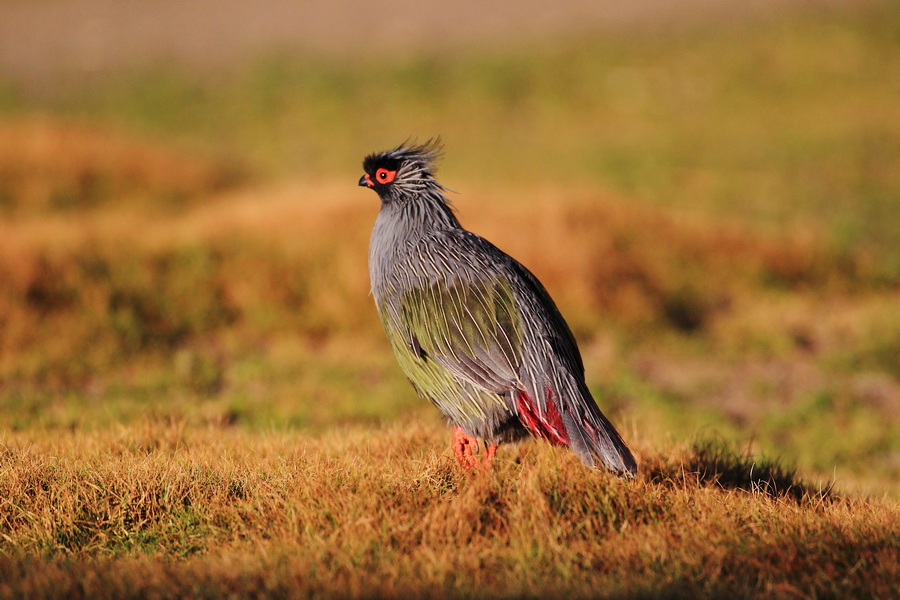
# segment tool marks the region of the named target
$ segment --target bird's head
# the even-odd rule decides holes
[[[363,161],[364,174],[359,181],[359,185],[371,188],[378,193],[383,202],[417,194],[432,189],[443,189],[433,178],[437,160],[442,156],[442,145],[438,137],[419,145],[407,142],[393,149],[369,155]]]

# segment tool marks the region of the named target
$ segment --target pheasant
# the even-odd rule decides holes
[[[456,457],[466,469],[489,468],[498,444],[533,436],[572,450],[585,465],[632,477],[637,469],[635,459],[614,427],[599,409],[585,382],[583,362],[574,337],[546,289],[527,268],[483,238],[461,227],[442,186],[433,175],[443,147],[438,139],[418,145],[408,143],[365,157],[359,185],[374,189],[382,203],[370,238],[369,265],[372,293],[384,329],[401,368],[419,395],[431,401],[454,427],[453,444]],[[477,460],[478,438],[485,442],[484,460]]]

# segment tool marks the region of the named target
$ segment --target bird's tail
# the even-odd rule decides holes
[[[601,412],[586,386],[581,386],[581,400],[576,410],[563,410],[562,421],[568,434],[570,448],[585,465],[594,468],[604,467],[621,475],[632,477],[637,473],[637,464],[634,457],[622,438],[610,422]]]
[[[598,408],[586,385],[572,382],[571,393],[555,394],[549,386],[543,387],[544,394],[540,396],[521,390],[516,394],[516,409],[520,420],[531,433],[554,444],[569,447],[587,467],[598,468],[604,467],[621,475],[632,476],[638,471],[636,461],[624,441],[609,421]],[[535,402],[532,396],[540,398],[540,402]]]

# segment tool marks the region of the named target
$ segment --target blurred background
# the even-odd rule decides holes
[[[436,410],[416,396],[396,367],[368,294],[367,247],[378,199],[356,186],[363,156],[413,138],[443,137],[447,154],[440,173],[464,224],[518,258],[545,282],[580,341],[592,390],[627,439],[645,451],[711,437],[797,465],[808,476],[873,495],[900,495],[900,5],[889,0],[689,1],[422,2],[164,0],[136,4],[107,0],[0,0],[0,428],[41,434],[121,426],[164,417],[203,427],[288,428],[306,431],[407,419],[440,423]]]

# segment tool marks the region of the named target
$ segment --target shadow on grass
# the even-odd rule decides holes
[[[657,464],[648,465],[647,476],[649,481],[670,486],[696,485],[765,495],[775,499],[788,499],[801,503],[830,501],[837,499],[830,484],[824,487],[810,484],[799,477],[795,469],[784,465],[778,459],[755,458],[746,453],[741,453],[725,442],[714,440],[701,440],[695,443],[690,451],[679,457],[661,458]]]

